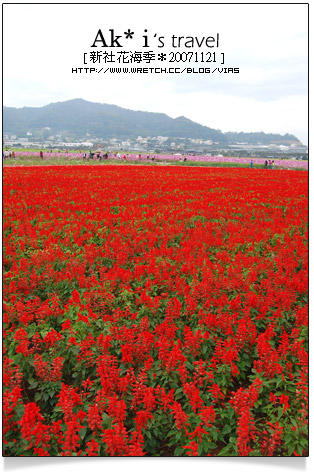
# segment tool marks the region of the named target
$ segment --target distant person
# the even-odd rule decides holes
[[[268,162],[266,159],[264,164],[265,170],[268,166]]]
[[[250,163],[250,168],[253,168],[253,160],[251,160]]]
[[[273,169],[273,161],[272,163],[269,159],[269,168],[272,169]]]
[[[272,168],[274,168],[275,163],[273,159],[272,164]]]
[[[40,151],[40,158],[43,159],[43,153],[44,152]]]

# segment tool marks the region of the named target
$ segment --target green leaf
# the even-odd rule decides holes
[[[285,444],[288,445],[289,445],[291,441],[292,441],[294,437],[293,437],[292,433],[289,433],[285,438]]]
[[[18,418],[18,419],[22,418],[22,417],[24,414],[25,408],[23,404],[21,404],[16,407],[16,414]]]
[[[227,434],[231,432],[232,430],[231,426],[227,424],[227,425],[224,426],[221,432],[221,434]]]
[[[184,450],[181,446],[179,446],[175,449],[174,454],[174,456],[178,456],[183,455],[181,454],[185,451]]]
[[[294,419],[292,419],[290,420],[293,426],[297,428],[298,426],[297,421]]]
[[[229,444],[223,448],[222,449],[218,454],[218,456],[226,456],[230,455],[234,452],[235,448],[236,447],[232,444]]]
[[[90,433],[85,439],[85,442],[87,442],[91,441],[94,437],[95,436],[94,433]]]
[[[102,417],[103,421],[107,422],[111,420],[109,419],[111,419],[107,413],[103,412],[102,415]]]
[[[84,428],[80,430],[79,433],[81,439],[83,440],[85,437],[87,430],[87,428]]]
[[[300,443],[304,449],[307,449],[308,445],[308,440],[305,438],[301,438],[300,441]]]
[[[276,388],[282,385],[283,382],[282,381],[279,377],[278,380],[276,382]]]
[[[41,392],[38,392],[36,393],[34,398],[35,402],[39,401],[41,398]]]
[[[42,399],[46,402],[48,400],[49,396],[49,394],[47,393],[43,393]]]
[[[289,445],[288,448],[288,456],[291,456],[294,450],[294,445]]]

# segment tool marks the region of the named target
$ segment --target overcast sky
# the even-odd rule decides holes
[[[308,12],[306,4],[187,5],[49,5],[5,4],[3,12],[3,105],[16,107],[31,106],[39,107],[50,103],[77,98],[95,102],[114,104],[128,109],[165,113],[174,118],[182,115],[201,124],[224,131],[258,131],[295,134],[303,143],[307,143],[308,105],[307,79],[308,75]],[[170,74],[72,74],[72,68],[83,67],[84,52],[89,60],[91,51],[115,52],[119,51],[152,51],[156,54],[175,52],[215,52],[219,61],[225,54],[225,64],[205,63],[172,63],[136,64],[136,67],[222,67],[239,68],[239,74],[198,74],[194,73]],[[219,32],[219,47],[172,48],[171,35],[201,38],[211,36],[215,37]],[[122,48],[90,48],[100,28],[107,42],[112,28],[115,35],[121,35]],[[126,39],[123,33],[129,29],[134,32],[133,39]],[[158,36],[163,36],[165,47],[158,48]],[[149,48],[143,48],[144,34],[149,38]],[[102,61],[98,68],[109,66]],[[88,67],[96,67],[90,62]]]

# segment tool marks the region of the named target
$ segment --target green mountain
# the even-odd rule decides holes
[[[279,140],[283,145],[287,142],[299,142],[297,138],[291,135],[287,135],[249,134],[239,134],[235,133],[225,134],[218,130],[203,126],[182,116],[175,119],[171,118],[165,114],[130,110],[113,105],[88,102],[82,99],[74,99],[69,101],[54,103],[41,107],[25,107],[21,108],[3,107],[3,134],[14,134],[20,137],[26,136],[27,132],[34,134],[41,132],[47,127],[51,136],[60,133],[68,133],[72,139],[81,139],[87,136],[103,139],[115,138],[124,139],[128,138],[166,136],[170,138],[189,138],[211,140],[225,145],[239,141],[246,141],[245,136],[250,135],[250,140],[257,142],[262,138],[263,143],[272,143]]]

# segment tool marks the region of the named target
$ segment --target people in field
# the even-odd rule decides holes
[[[253,168],[253,161],[251,158],[250,164],[250,168]]]
[[[43,153],[44,152],[40,151],[40,158],[43,159]]]
[[[268,166],[268,160],[265,160],[264,166],[265,170]]]

